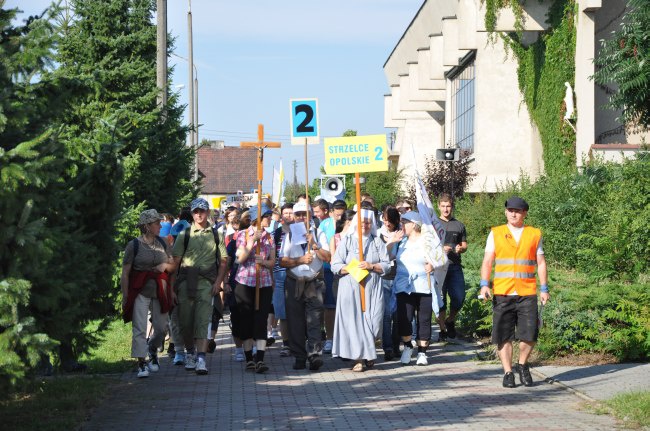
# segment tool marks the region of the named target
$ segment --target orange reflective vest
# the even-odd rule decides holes
[[[537,250],[541,236],[541,230],[529,226],[525,226],[518,244],[506,224],[492,228],[495,246],[495,270],[493,290],[495,295],[511,295],[516,294],[520,296],[536,295],[536,276]]]

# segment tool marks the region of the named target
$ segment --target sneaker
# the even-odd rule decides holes
[[[245,360],[245,356],[243,350],[243,348],[236,348],[234,360],[238,362],[244,362]]]
[[[448,335],[446,330],[441,330],[439,333],[438,338],[438,342],[445,342],[447,341],[447,337]]]
[[[139,363],[138,366],[138,370],[137,377],[140,378],[145,378],[149,376],[149,370],[146,364],[147,363]]]
[[[293,368],[295,370],[301,370],[306,368],[306,361],[303,359],[296,358],[294,363]]]
[[[271,332],[271,337],[277,340],[281,339],[281,338],[277,329],[275,327]]]
[[[150,360],[148,364],[148,368],[150,372],[158,372],[160,368],[158,359],[157,355],[151,355]]]
[[[454,321],[446,320],[445,322],[447,337],[450,338],[455,339],[456,337],[455,323]]]
[[[179,365],[184,365],[185,361],[185,353],[181,352],[176,352],[173,359],[173,364],[178,366]]]
[[[245,370],[248,371],[255,371],[256,367],[256,365],[254,361],[249,361],[246,363]]]
[[[214,353],[214,352],[216,349],[216,341],[212,339],[210,339],[209,341],[208,339],[207,352],[208,353]]]
[[[505,374],[503,378],[503,387],[510,388],[515,388],[516,386],[515,381],[515,377],[512,371],[505,373]]]
[[[400,359],[402,364],[407,365],[410,363],[413,350],[411,347],[407,347],[405,346]]]
[[[206,366],[206,363],[204,358],[198,358],[196,362],[195,370],[196,374],[200,375],[204,375],[208,374],[208,370]]]
[[[527,363],[525,364],[516,364],[514,369],[518,372],[521,384],[522,384],[527,387],[533,386],[533,380],[529,369],[529,365]]]
[[[187,354],[186,356],[185,365],[185,369],[189,371],[192,371],[196,369],[196,356],[193,354]]]
[[[255,372],[260,374],[265,372],[270,368],[262,361],[260,361],[255,364]]]
[[[281,348],[280,352],[280,356],[283,357],[288,357],[292,355],[288,346],[285,345]]]
[[[393,351],[391,350],[386,350],[384,354],[384,361],[386,361],[386,362],[394,360],[395,357]]]
[[[275,342],[275,338],[271,337],[268,337],[266,341],[266,343],[267,347],[273,345]]]
[[[326,340],[324,344],[323,351],[324,354],[330,354],[332,353],[333,341],[331,340]]]
[[[309,359],[309,370],[313,371],[317,371],[323,364],[324,363],[322,359],[319,355],[312,355]]]
[[[423,352],[419,352],[418,351],[416,364],[419,365],[423,366],[428,365],[428,360],[425,353]]]

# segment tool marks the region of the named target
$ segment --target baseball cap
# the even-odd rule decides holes
[[[197,198],[191,202],[191,211],[193,211],[197,209],[209,210],[209,205],[207,201],[203,198]]]
[[[261,218],[263,218],[272,214],[272,210],[265,205],[261,205]],[[258,213],[258,209],[257,204],[249,209],[251,220],[256,219],[257,219]]]
[[[294,213],[299,212],[307,212],[308,210],[307,204],[306,203],[301,201],[302,202],[297,202],[293,207],[293,211]]]
[[[517,196],[513,196],[509,198],[508,198],[505,203],[505,208],[510,209],[518,209],[528,211],[529,207],[529,204],[523,199]]]
[[[421,217],[419,213],[414,211],[409,211],[401,215],[401,219],[403,220],[407,220],[412,222],[419,226],[423,225],[422,224],[422,220]]]

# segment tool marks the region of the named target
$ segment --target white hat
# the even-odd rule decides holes
[[[294,213],[299,212],[307,212],[308,210],[308,208],[306,202],[302,201],[301,201],[294,204],[293,209],[293,211]]]

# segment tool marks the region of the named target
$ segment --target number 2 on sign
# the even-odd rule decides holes
[[[376,157],[375,155],[375,160],[377,161],[381,161],[383,160],[382,156],[383,150],[381,147],[375,147]]]
[[[298,125],[296,129],[298,133],[310,133],[314,132],[314,127],[309,125],[312,121],[314,114],[312,107],[309,105],[304,104],[300,104],[295,106],[295,112],[296,118],[299,114],[304,113],[305,117],[302,122]]]

